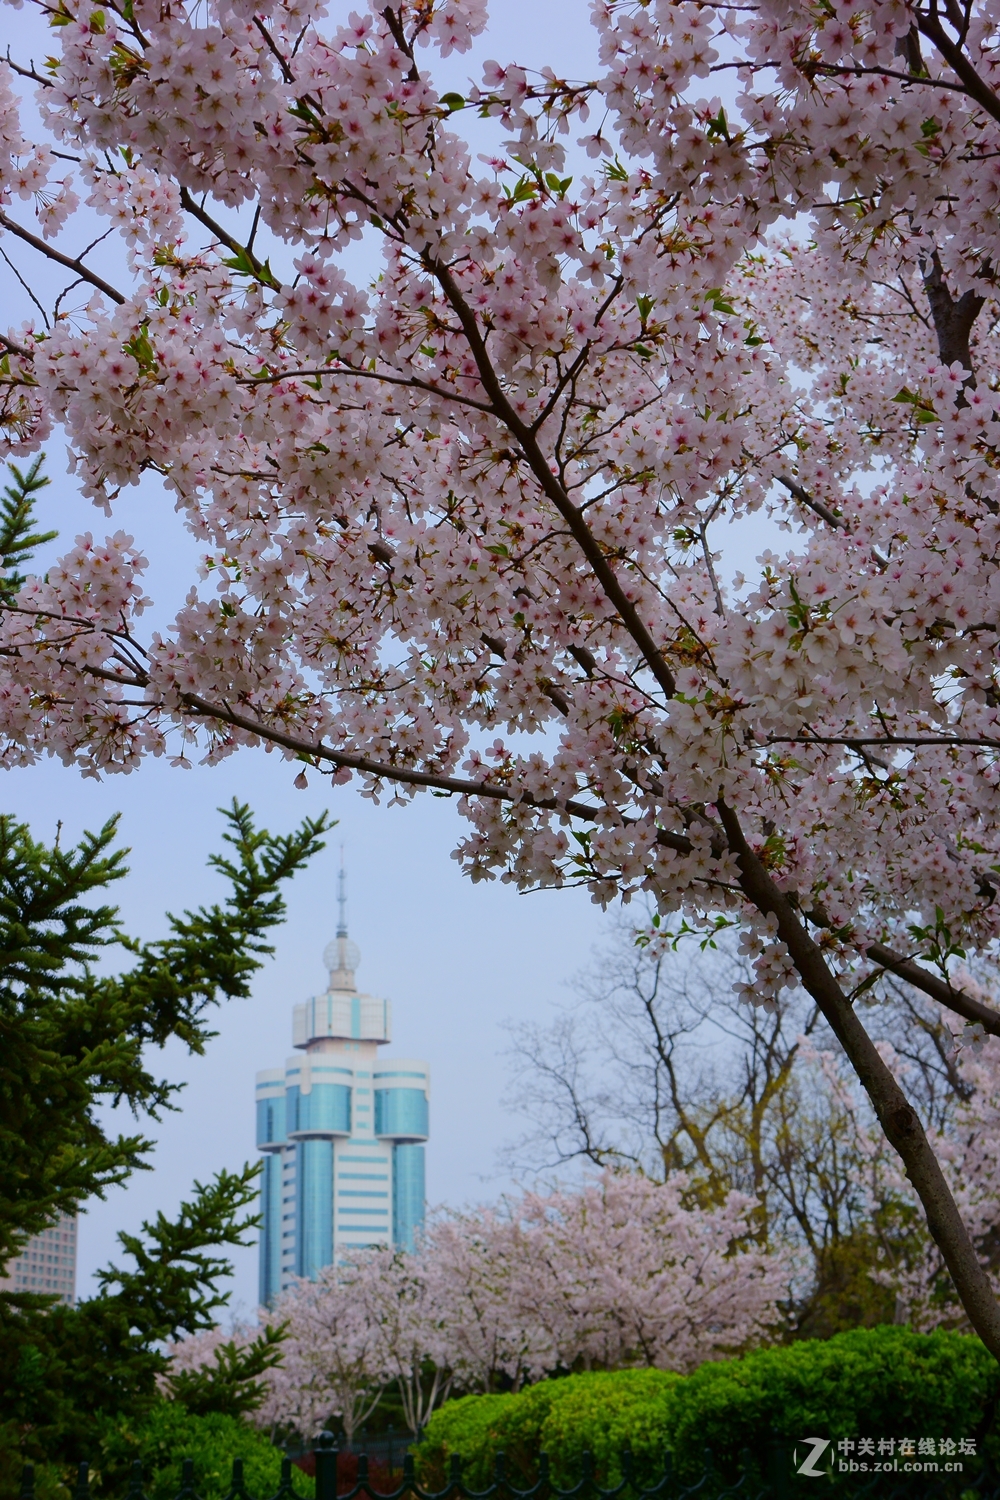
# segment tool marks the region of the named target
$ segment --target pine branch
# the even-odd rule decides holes
[[[119,1232],[118,1239],[137,1264],[133,1271],[110,1266],[98,1272],[101,1299],[109,1296],[128,1308],[132,1324],[150,1339],[168,1339],[214,1326],[214,1312],[228,1302],[230,1293],[218,1291],[217,1281],[232,1275],[232,1264],[227,1258],[207,1252],[227,1246],[244,1247],[252,1242],[245,1237],[260,1224],[257,1180],[262,1168],[260,1163],[246,1164],[238,1174],[222,1169],[208,1185],[196,1182],[193,1200],[182,1203],[176,1220],[169,1220],[161,1211],[153,1222],[144,1221],[140,1235]]]
[[[13,599],[26,580],[20,568],[31,559],[35,549],[55,539],[58,534],[55,530],[45,532],[35,531],[34,505],[37,494],[51,482],[42,472],[44,454],[40,454],[25,474],[12,463],[9,468],[14,482],[4,488],[0,500],[0,601]]]
[[[215,1350],[213,1363],[194,1370],[179,1370],[167,1374],[165,1383],[172,1399],[179,1401],[196,1416],[218,1413],[236,1416],[255,1410],[262,1404],[267,1388],[262,1376],[282,1362],[287,1325],[267,1324],[255,1338],[245,1343],[233,1339]]]

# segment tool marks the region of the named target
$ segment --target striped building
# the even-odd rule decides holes
[[[330,979],[326,992],[293,1007],[293,1046],[299,1051],[283,1068],[258,1072],[256,1089],[257,1147],[266,1155],[262,1180],[259,1291],[261,1305],[269,1305],[297,1277],[311,1278],[349,1249],[383,1243],[411,1250],[425,1217],[424,1146],[428,1136],[429,1069],[423,1061],[379,1059],[379,1049],[391,1039],[390,1001],[359,993],[354,979],[361,953],[347,935],[343,869],[340,875],[340,918],[336,937],[323,952]]]
[[[54,1226],[41,1232],[29,1240],[24,1249],[8,1266],[6,1276],[0,1276],[0,1286],[9,1291],[38,1293],[54,1297],[71,1306],[75,1301],[77,1242],[77,1221],[75,1216],[63,1215]]]

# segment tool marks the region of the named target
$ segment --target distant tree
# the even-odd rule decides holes
[[[286,914],[280,887],[321,847],[326,818],[308,819],[291,835],[277,836],[256,828],[248,807],[235,802],[226,814],[228,852],[209,859],[231,886],[225,901],[168,918],[169,936],[149,944],[125,933],[116,907],[94,899],[127,874],[124,849],[114,847],[116,819],[70,848],[44,845],[11,816],[0,816],[0,1206],[0,1270],[10,1262],[30,1236],[147,1165],[152,1143],[140,1133],[113,1133],[104,1106],[125,1103],[135,1116],[157,1119],[179,1090],[150,1071],[147,1049],[177,1040],[199,1055],[210,1038],[209,1014],[222,999],[248,996],[251,977],[273,950],[266,935]],[[102,1271],[99,1294],[71,1310],[34,1294],[0,1291],[0,1408],[8,1441],[73,1456],[87,1440],[97,1417],[155,1400],[157,1376],[167,1368],[159,1343],[209,1325],[227,1298],[217,1286],[232,1267],[212,1250],[242,1243],[255,1224],[255,1166],[197,1187],[174,1223],[161,1214],[137,1236],[119,1236],[135,1267]],[[253,1400],[253,1369],[273,1352],[270,1334],[227,1373],[229,1396],[216,1389],[216,1409],[224,1409],[238,1386]],[[132,966],[116,974],[98,975],[96,959],[115,946],[129,954]]]
[[[415,1255],[382,1247],[351,1253],[313,1281],[297,1280],[281,1298],[275,1313],[287,1324],[287,1344],[281,1365],[264,1376],[269,1392],[252,1420],[310,1437],[335,1418],[352,1434],[390,1385],[396,1389],[409,1431],[416,1433],[452,1391],[508,1390],[561,1370],[649,1367],[686,1371],[767,1338],[783,1318],[779,1304],[789,1276],[786,1259],[753,1243],[753,1200],[733,1191],[711,1207],[686,1203],[683,1173],[660,1185],[634,1172],[609,1171],[580,1191],[515,1194],[498,1208],[443,1215],[431,1223]],[[176,1353],[177,1367],[210,1369],[216,1358],[213,1335],[182,1343]]]
[[[752,980],[748,964],[725,942],[688,957],[650,928],[624,920],[607,946],[575,981],[576,995],[549,1026],[525,1023],[512,1028],[513,1075],[508,1102],[531,1126],[505,1153],[516,1170],[563,1169],[575,1162],[637,1171],[659,1182],[685,1172],[688,1201],[715,1202],[734,1189],[755,1198],[754,1225],[759,1244],[793,1249],[800,1261],[793,1288],[792,1326],[801,1337],[828,1336],[840,1329],[917,1316],[928,1326],[939,1321],[963,1322],[950,1280],[928,1236],[909,1185],[865,1101],[837,1061],[836,1044],[815,1004],[802,991],[790,990],[766,1008],[745,1005],[738,992]],[[874,1015],[879,1045],[917,1105],[987,1269],[1000,1271],[1000,1180],[993,1146],[1000,1090],[992,1041],[984,1054],[956,1047],[956,1038],[936,1003],[891,985]],[[981,993],[971,973],[962,978],[969,993]]]

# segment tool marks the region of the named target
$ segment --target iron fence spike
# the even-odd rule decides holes
[[[337,1500],[338,1480],[337,1474],[339,1453],[333,1434],[325,1429],[318,1437],[314,1446],[315,1470],[315,1500]]]

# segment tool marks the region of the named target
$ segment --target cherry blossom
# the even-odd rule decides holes
[[[490,61],[464,97],[439,87],[438,60],[468,51],[487,23],[482,0],[409,0],[329,18],[314,0],[62,2],[53,24],[50,71],[0,63],[0,231],[73,279],[72,310],[6,333],[0,423],[8,452],[30,451],[62,426],[81,493],[112,516],[120,489],[159,473],[203,557],[170,629],[144,636],[141,539],[84,532],[49,576],[30,580],[0,622],[0,758],[15,766],[51,753],[91,775],[134,769],[146,754],[215,760],[264,743],[292,761],[403,799],[426,787],[456,795],[470,828],[455,854],[473,879],[503,878],[523,889],[583,881],[600,904],[641,892],[696,931],[724,916],[747,927],[761,1004],[800,981],[823,1009],[913,1182],[973,1324],[1000,1358],[1000,1311],[926,1133],[851,1002],[886,969],[997,1036],[1000,1012],[949,977],[956,954],[991,954],[1000,938],[1000,687],[997,680],[1000,519],[996,266],[1000,261],[1000,43],[996,0],[866,0],[864,7],[596,0],[597,76],[576,83],[508,61]],[[124,237],[130,274],[119,288],[68,245],[78,199]],[[787,550],[762,552],[753,578],[730,586],[720,562],[721,536],[764,515],[787,532]],[[468,111],[496,132],[485,162],[462,137]],[[46,139],[26,136],[19,87],[34,89]],[[346,272],[359,246],[372,257],[363,285]]]
[[[608,1174],[582,1189],[527,1193],[495,1208],[439,1216],[415,1255],[384,1248],[353,1252],[311,1280],[297,1280],[265,1317],[286,1324],[283,1363],[267,1373],[268,1396],[252,1420],[314,1437],[335,1417],[349,1441],[391,1383],[399,1391],[409,1429],[415,1433],[452,1390],[479,1391],[520,1386],[559,1369],[645,1366],[684,1371],[765,1338],[780,1320],[778,1301],[787,1294],[790,1259],[778,1249],[767,1253],[752,1242],[751,1200],[732,1192],[721,1205],[706,1209],[687,1205],[682,1175],[661,1186],[633,1173]],[[172,1354],[188,1368],[211,1361],[217,1340],[207,1336],[178,1344]]]

